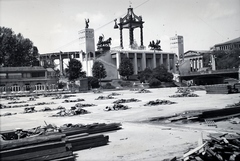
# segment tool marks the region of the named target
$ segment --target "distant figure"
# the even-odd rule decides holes
[[[89,19],[85,19],[85,24],[86,24],[85,28],[88,28],[89,26],[89,21],[90,23]]]

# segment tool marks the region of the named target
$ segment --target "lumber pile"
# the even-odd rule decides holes
[[[67,136],[72,135],[88,133],[89,134],[103,133],[104,132],[113,131],[121,129],[121,126],[123,126],[119,123],[111,123],[107,124],[103,123],[93,123],[95,124],[90,124],[86,125],[78,124],[74,125],[70,124],[66,124],[62,126],[59,128],[61,132],[67,135]]]
[[[48,160],[65,160],[74,161],[75,157],[71,148],[71,144],[68,144],[66,140],[64,135],[60,133],[53,133],[55,134],[44,136],[39,136],[31,137],[15,140],[3,140],[1,137],[1,146],[0,157],[2,161],[24,161],[29,160],[27,161]]]
[[[183,155],[183,157],[179,160],[190,161],[239,161],[240,159],[240,135],[236,134],[211,134],[208,136],[210,139],[205,140],[205,142],[194,149],[191,150]]]
[[[109,96],[116,96],[121,95],[121,94],[114,92],[108,95]]]
[[[177,94],[169,96],[170,97],[174,98],[181,97],[200,97],[198,95],[193,93],[193,90],[189,89],[191,88],[185,87],[180,87],[182,88],[178,88],[176,92]]]
[[[219,84],[217,85],[209,85],[205,86],[206,92],[208,94],[227,94],[231,93],[231,89],[232,89],[231,85],[225,84]]]
[[[74,105],[76,106],[74,107],[86,107],[97,106],[94,104],[84,104],[78,103]]]

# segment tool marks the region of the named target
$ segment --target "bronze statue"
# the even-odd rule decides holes
[[[111,39],[112,41],[111,37],[104,41],[104,35],[100,36],[99,35],[99,40],[97,44],[98,48],[103,47],[109,47],[111,44]]]
[[[156,44],[153,40],[151,41],[150,42],[148,48],[149,46],[151,50],[157,50],[162,51],[160,44],[161,41],[160,40],[156,40]]]
[[[90,23],[89,19],[85,19],[85,24],[86,24],[85,28],[88,28],[89,26],[89,21]]]

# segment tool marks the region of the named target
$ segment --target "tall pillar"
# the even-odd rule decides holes
[[[169,54],[167,54],[167,70],[170,71],[170,65]]]
[[[142,53],[142,70],[145,70],[146,68],[146,53]]]
[[[163,63],[163,53],[161,53],[160,64],[161,66]]]
[[[138,70],[137,59],[137,53],[134,53],[134,74],[138,74]]]
[[[123,29],[121,25],[120,28],[120,46],[123,50],[123,40],[122,31]]]
[[[198,63],[199,59],[197,57],[196,59],[196,63],[195,61],[196,65],[196,70],[197,72],[199,68],[198,64],[200,63]]]
[[[63,75],[63,69],[64,71],[63,66],[63,60],[61,54],[61,53],[60,51],[59,57],[60,71],[60,75]]]
[[[135,29],[131,27],[133,26],[130,26],[129,31],[129,36],[130,42],[130,46],[133,45],[134,39],[133,30]]]
[[[173,53],[173,72],[176,73],[176,66],[177,60],[175,55]]]
[[[143,26],[141,25],[140,29],[140,33],[141,45],[143,48]]]
[[[153,68],[156,68],[156,54],[154,50],[153,57]]]
[[[120,78],[119,72],[118,71],[121,61],[120,53],[118,53],[120,52],[116,53],[116,62],[117,74],[117,78]]]

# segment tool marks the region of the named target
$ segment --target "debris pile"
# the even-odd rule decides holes
[[[35,109],[35,107],[26,107],[25,109],[24,107],[24,112],[22,113],[30,113],[37,112]]]
[[[179,93],[174,95],[168,96],[172,98],[183,97],[200,97],[198,95],[193,93],[193,90],[189,89],[191,88],[186,88],[180,87],[182,88],[178,88],[176,92],[177,93]]]
[[[230,104],[232,105],[228,105],[225,107],[240,107],[240,100],[238,103]]]
[[[125,103],[134,102],[139,102],[140,100],[133,98],[129,99],[120,99],[113,102],[115,104]]]
[[[151,91],[146,89],[140,89],[140,91],[139,89],[137,93],[151,93]]]
[[[6,100],[19,100],[19,98],[18,97],[10,96],[12,97],[8,96],[10,97],[6,97]]]
[[[83,99],[77,98],[79,99],[73,100],[65,100],[61,103],[66,103],[77,102],[86,101]]]
[[[101,100],[110,99],[114,99],[114,97],[113,97],[109,95],[107,96],[100,96],[94,100]]]
[[[108,95],[109,96],[116,96],[121,95],[121,94],[114,92]]]
[[[70,107],[72,108],[68,110],[64,109],[60,110],[60,111],[53,115],[51,116],[56,117],[71,116],[86,114],[91,113],[87,111],[88,110],[83,109],[80,107],[76,108],[78,107]]]
[[[26,103],[26,101],[14,101],[12,102],[8,102],[8,104],[15,104],[22,103]]]
[[[7,112],[3,114],[0,114],[0,117],[5,116],[17,115],[16,114],[18,113],[13,113]]]
[[[75,97],[77,95],[64,95],[58,94],[60,95],[56,95],[51,99],[65,99],[71,97]]]
[[[104,110],[107,111],[121,110],[125,110],[129,109],[129,107],[121,104],[115,104],[112,106],[106,106]]]
[[[94,104],[84,104],[78,103],[74,105],[76,106],[74,107],[86,107],[97,106]]]
[[[177,94],[169,96],[171,98],[184,97],[199,97],[199,95],[192,93],[180,93],[182,94]]]
[[[143,105],[145,106],[149,106],[162,105],[167,105],[174,104],[177,102],[173,102],[168,100],[162,100],[158,99],[154,101],[150,101],[147,103]]]
[[[205,140],[205,142],[197,147],[184,154],[182,158],[180,158],[180,160],[189,161],[211,161],[239,161],[240,159],[240,134],[211,134],[208,136],[210,139]]]

